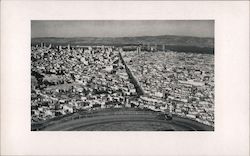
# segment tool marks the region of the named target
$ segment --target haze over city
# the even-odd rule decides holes
[[[139,20],[135,21],[99,21],[31,21],[31,73],[31,131],[38,131],[164,131],[214,131],[214,21],[179,21],[165,20],[143,21]]]
[[[83,20],[79,21],[75,20],[52,20],[54,21],[46,20],[38,20],[40,21],[33,20],[31,23],[31,38],[42,37],[122,37],[145,36],[152,36],[169,35],[184,36],[207,37],[214,37],[214,20],[94,20],[96,21],[88,20]]]

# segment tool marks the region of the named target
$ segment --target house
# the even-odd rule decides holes
[[[98,103],[94,103],[96,104],[93,104],[92,109],[95,109],[93,110],[98,109],[102,107],[102,105]]]
[[[53,116],[53,114],[51,110],[47,110],[44,112],[45,116]]]
[[[155,92],[155,96],[161,98],[163,98],[163,93],[159,92]]]
[[[38,116],[40,112],[38,111],[40,110],[32,110],[31,113],[33,115]]]
[[[63,105],[63,111],[71,113],[73,113],[73,107],[70,105]]]

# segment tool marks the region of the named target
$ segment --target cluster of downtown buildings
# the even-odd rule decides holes
[[[41,44],[31,47],[31,73],[32,77],[31,92],[31,117],[32,123],[36,123],[80,111],[90,111],[98,109],[113,108],[134,107],[153,110],[154,111],[165,112],[192,119],[205,124],[213,126],[214,122],[214,59],[213,55],[207,54],[199,54],[174,52],[165,50],[159,51],[156,50],[142,51],[140,47],[135,50],[123,51],[122,47],[106,46],[54,46]]]

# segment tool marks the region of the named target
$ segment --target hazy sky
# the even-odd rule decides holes
[[[210,37],[214,37],[214,20],[152,20],[119,20],[95,20],[91,21],[87,20],[82,20],[77,21],[69,20],[56,20],[52,21],[42,20],[33,20],[31,23],[31,36],[34,37],[116,37],[139,36],[146,36],[169,35],[182,35],[187,36]]]

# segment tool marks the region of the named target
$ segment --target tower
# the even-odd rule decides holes
[[[163,43],[162,47],[162,51],[165,52],[165,45]]]
[[[70,50],[70,44],[68,44],[67,49],[69,52]]]
[[[141,52],[141,46],[138,46],[137,49],[137,53],[140,54]]]

